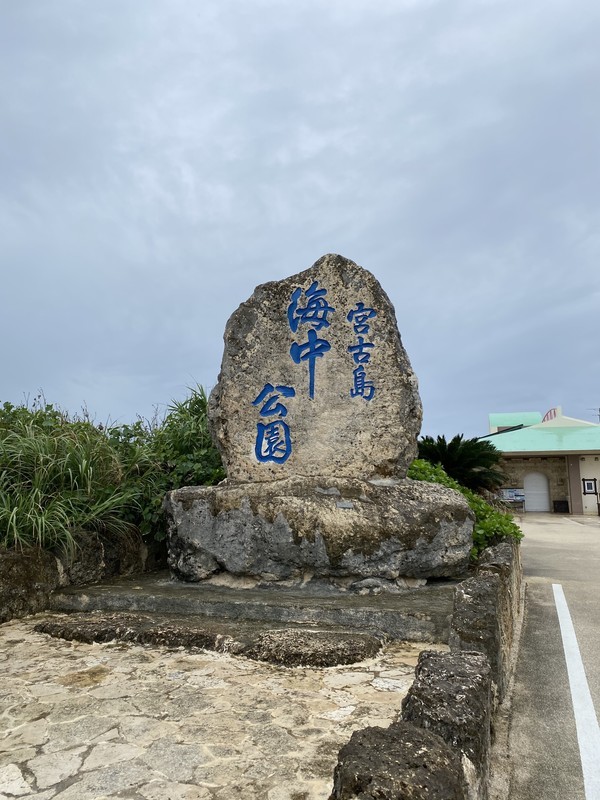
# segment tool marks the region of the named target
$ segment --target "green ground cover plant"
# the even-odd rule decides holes
[[[226,478],[220,456],[212,441],[208,427],[208,398],[203,388],[198,386],[189,390],[189,396],[183,401],[175,401],[169,406],[163,419],[149,422],[139,419],[133,424],[109,427],[107,433],[110,442],[118,454],[127,471],[129,485],[136,495],[139,503],[130,509],[129,520],[138,526],[143,536],[148,539],[163,540],[166,534],[166,523],[162,505],[165,494],[170,490],[184,486],[213,485]]]
[[[441,465],[435,465],[423,459],[415,459],[408,471],[408,477],[417,480],[421,480],[440,484],[460,492],[466,499],[475,516],[472,556],[476,558],[481,551],[487,547],[497,543],[508,536],[520,541],[523,536],[522,532],[510,514],[492,506],[479,494],[461,485],[447,474]]]

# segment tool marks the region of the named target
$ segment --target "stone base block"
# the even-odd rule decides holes
[[[385,729],[378,727],[369,727],[354,732],[350,740],[339,752],[337,765],[334,772],[334,785],[329,800],[402,800],[467,800],[467,789],[459,756],[438,735],[405,722],[398,722]]]
[[[216,487],[186,487],[169,493],[165,501],[169,522],[169,565],[175,577],[188,581],[200,581],[220,572],[267,581],[306,581],[314,577],[353,582],[373,578],[401,582],[405,578],[458,577],[467,569],[472,543],[473,516],[465,500],[459,493],[436,484],[408,480],[365,481],[345,478],[292,478],[274,482],[236,484],[224,482]]]

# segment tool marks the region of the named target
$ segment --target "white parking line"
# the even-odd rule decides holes
[[[558,584],[552,584],[558,616],[566,662],[573,706],[585,789],[586,800],[600,800],[600,730],[589,688],[574,628],[562,586]]]

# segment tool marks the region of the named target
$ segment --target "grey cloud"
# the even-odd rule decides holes
[[[596,347],[581,346],[597,340],[598,177],[598,7],[590,0],[571,3],[387,2],[305,0],[292,4],[261,0],[245,3],[150,0],[143,4],[50,0],[43,4],[25,1],[7,6],[0,35],[0,167],[3,177],[0,199],[1,268],[6,306],[2,320],[0,402],[43,387],[49,399],[76,408],[84,401],[102,417],[132,418],[183,394],[193,379],[211,386],[217,375],[225,320],[256,284],[304,269],[325,252],[340,252],[374,271],[395,304],[404,340],[421,383],[427,433],[484,433],[488,411],[562,403],[567,414],[598,403]]]

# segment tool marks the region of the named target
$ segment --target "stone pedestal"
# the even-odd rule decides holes
[[[291,478],[275,482],[221,485],[216,487],[189,487],[171,492],[166,500],[171,524],[169,538],[169,565],[176,577],[189,581],[202,580],[222,571],[263,581],[305,581],[310,578],[349,579],[350,583],[376,577],[392,582],[405,578],[451,577],[459,575],[466,569],[472,544],[472,515],[462,495],[441,486],[410,480],[372,482],[345,478]]]

